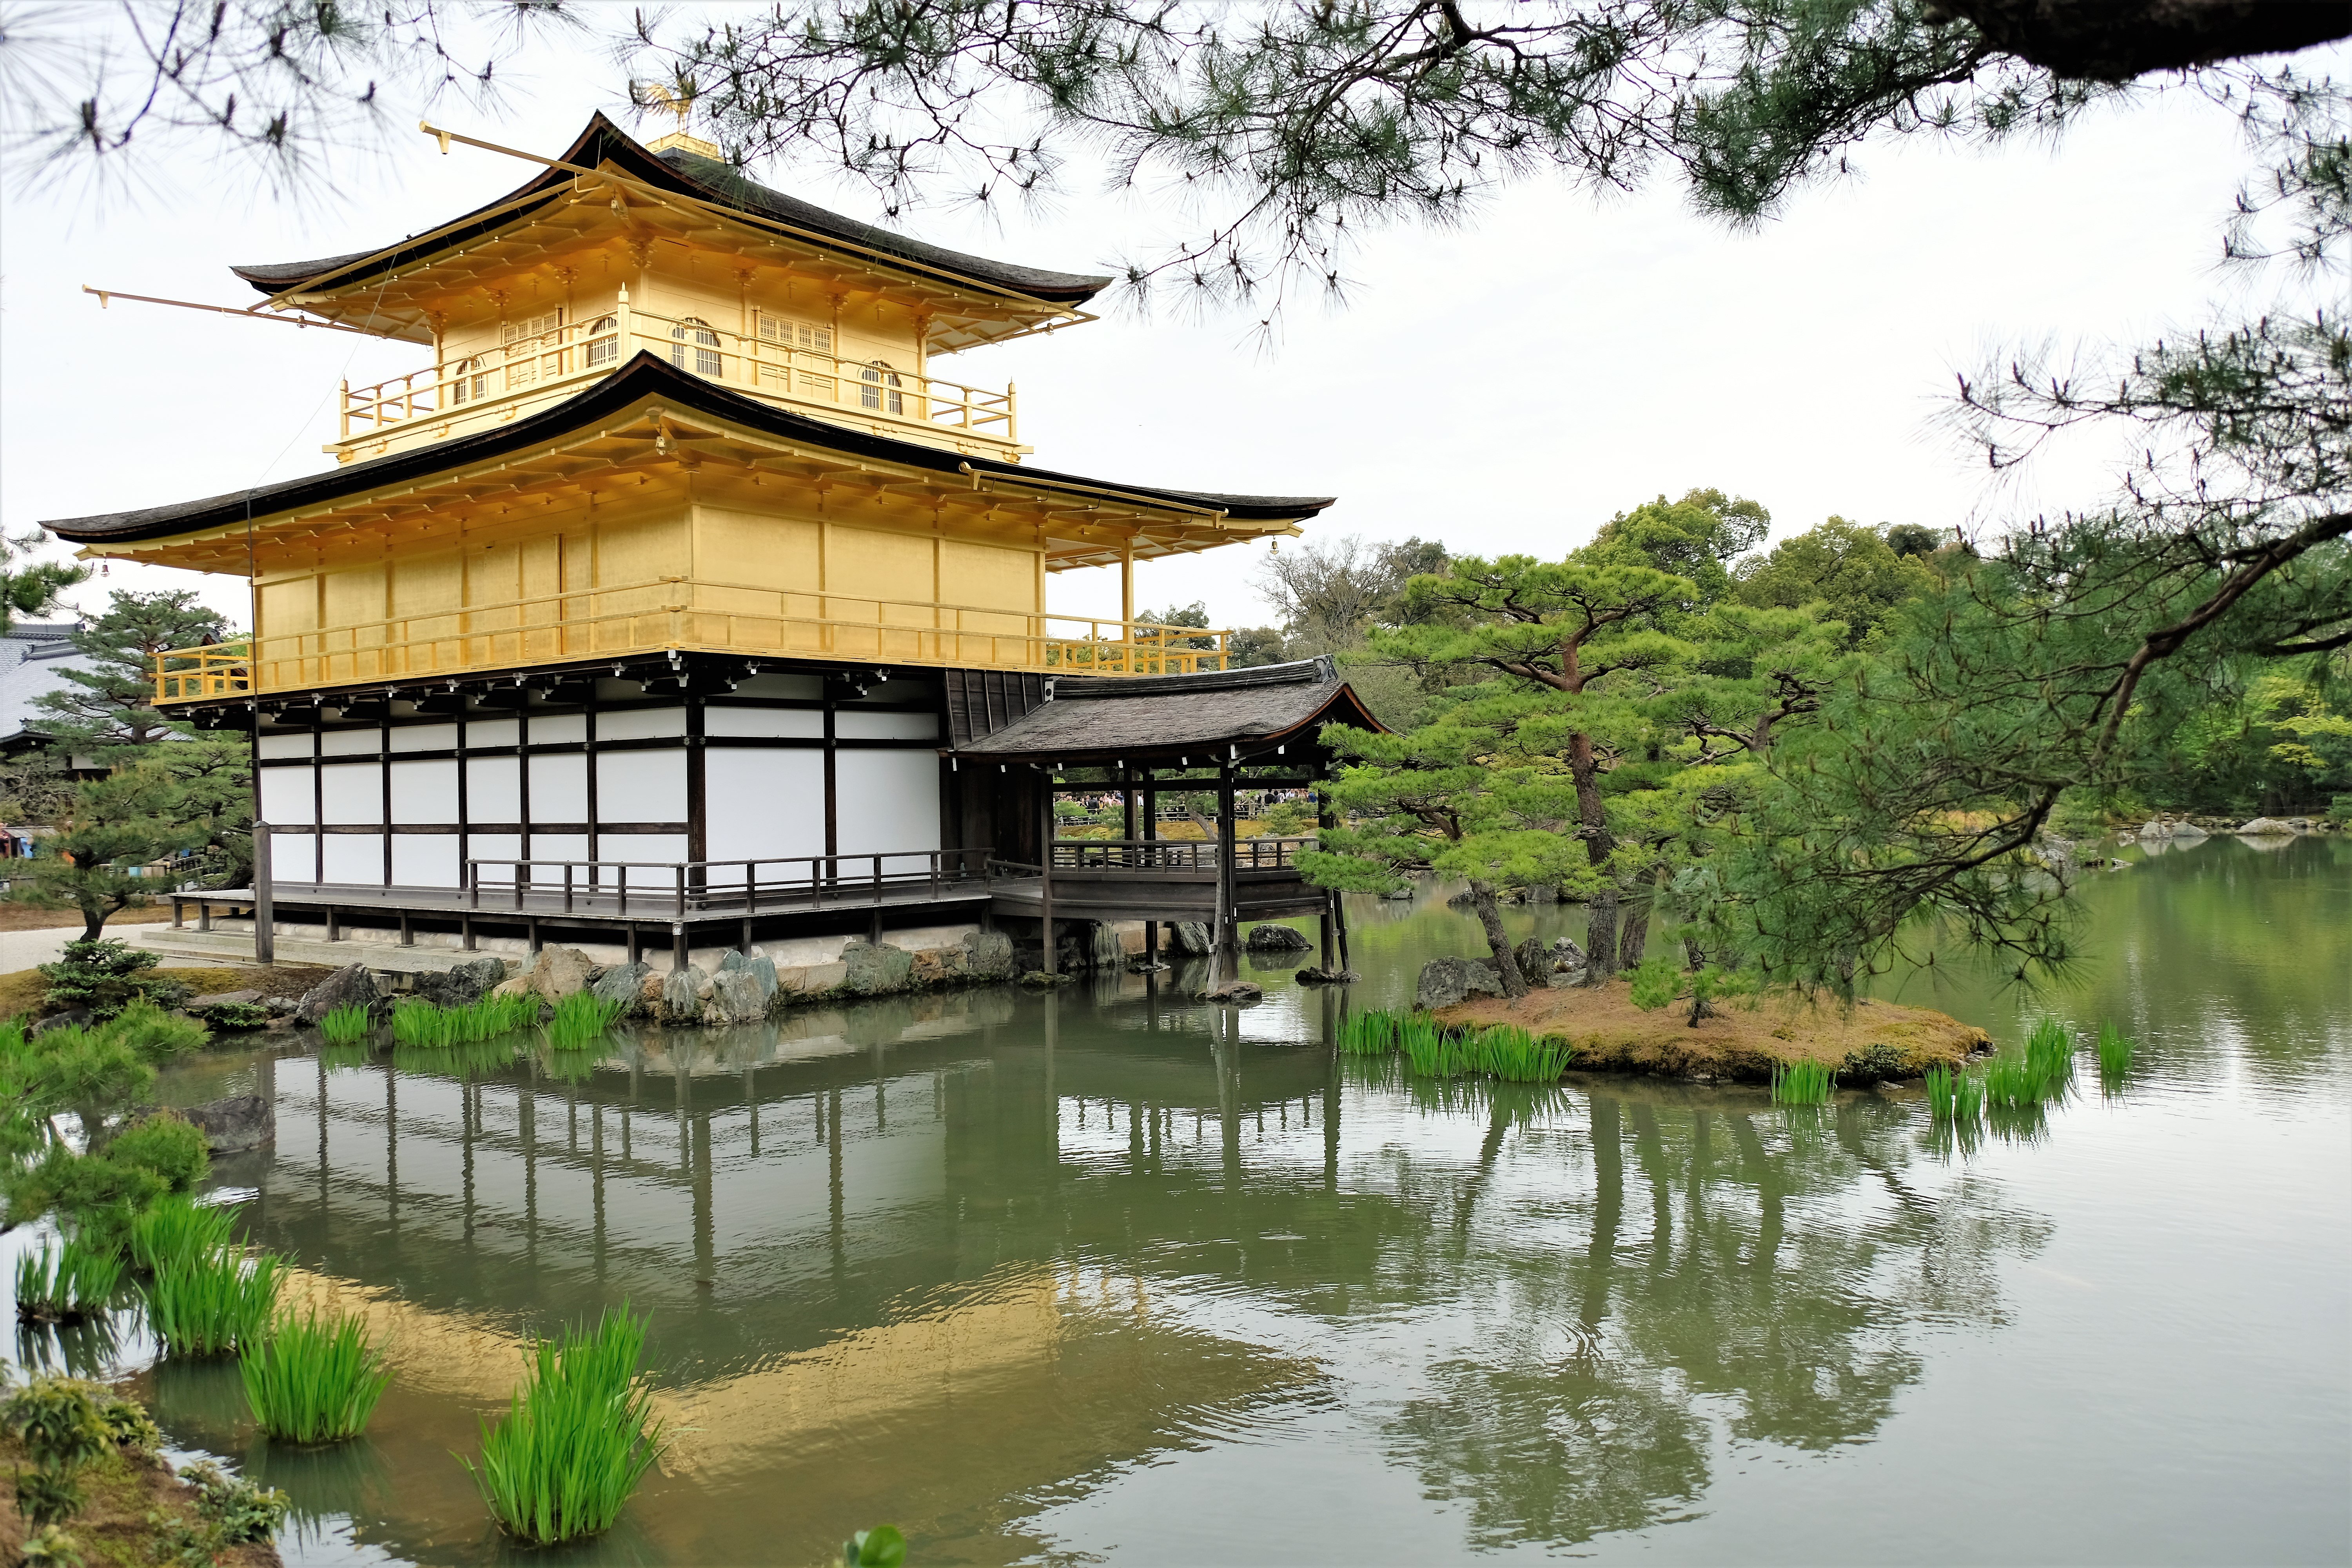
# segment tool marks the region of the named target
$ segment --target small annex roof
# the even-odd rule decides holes
[[[878,436],[798,415],[738,394],[642,351],[612,374],[576,396],[506,425],[290,480],[159,507],[47,521],[41,525],[68,541],[101,550],[268,520],[400,484],[419,483],[520,453],[543,450],[583,429],[614,420],[635,404],[657,401],[664,408],[696,413],[802,447],[838,454],[852,467],[861,458],[936,475],[943,484],[976,488],[990,479],[1008,491],[1052,492],[1076,504],[1101,497],[1117,505],[1154,504],[1222,523],[1286,524],[1311,517],[1334,503],[1334,499],[1244,496],[1106,481]],[[1236,535],[1243,538],[1282,530],[1259,527]]]
[[[1249,668],[1140,678],[1060,676],[1047,680],[1045,700],[1001,728],[956,748],[957,754],[1003,760],[1084,765],[1107,762],[1155,764],[1227,763],[1263,763],[1278,746],[1302,762],[1320,760],[1319,729],[1330,721],[1385,732],[1325,656],[1309,660]]]
[[[666,191],[787,226],[805,237],[861,258],[884,257],[919,275],[1065,307],[1080,306],[1111,281],[1108,276],[1077,275],[992,260],[932,245],[839,215],[746,178],[729,164],[676,146],[655,153],[599,112],[557,162],[589,170],[608,163],[627,176]],[[436,253],[457,249],[569,195],[577,176],[567,169],[550,168],[510,193],[437,229],[380,247],[306,260],[232,266],[234,274],[268,296],[315,283],[321,293],[363,289],[385,273]],[[545,204],[528,200],[543,194]]]

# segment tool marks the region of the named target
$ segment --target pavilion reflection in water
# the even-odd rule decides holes
[[[510,1386],[526,1335],[623,1299],[655,1314],[655,1374],[680,1446],[632,1512],[654,1558],[722,1558],[775,1536],[778,1487],[826,1504],[786,1555],[865,1510],[987,1554],[1037,1552],[1039,1513],[1156,1456],[1275,1429],[1301,1408],[1360,1405],[1381,1448],[1428,1497],[1458,1500],[1478,1542],[1577,1541],[1678,1511],[1706,1489],[1727,1437],[1811,1449],[1870,1439],[1919,1368],[1914,1329],[1996,1312],[1995,1257],[2038,1246],[2038,1222],[2001,1212],[1924,1147],[1906,1108],[1870,1100],[1816,1116],[1783,1116],[1759,1098],[1647,1081],[1495,1092],[1399,1081],[1324,1049],[1316,996],[1288,1045],[1236,1038],[1232,1012],[1199,1013],[1127,976],[1058,999],[969,994],[801,1016],[767,1029],[636,1037],[582,1074],[556,1077],[546,1056],[470,1074],[392,1058],[281,1060],[270,1068],[279,1142],[256,1173],[257,1237],[316,1270],[304,1288],[363,1306],[388,1332],[404,1373],[375,1441],[417,1451],[377,1508],[375,1533],[415,1548],[479,1512],[447,1451]]]

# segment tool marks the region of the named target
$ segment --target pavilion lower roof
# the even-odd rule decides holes
[[[1303,763],[1326,760],[1318,731],[1332,721],[1378,732],[1385,729],[1362,704],[1326,657],[1283,665],[1150,678],[1055,677],[1045,680],[1045,700],[998,728],[957,745],[958,754],[992,760],[1062,764],[1193,765],[1234,762],[1264,763],[1276,754]]]

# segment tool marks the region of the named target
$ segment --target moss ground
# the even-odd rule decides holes
[[[1865,1000],[1850,1008],[1779,998],[1720,1003],[1720,1016],[1686,1026],[1687,1004],[1649,1013],[1633,1005],[1629,984],[1622,980],[1600,987],[1540,990],[1515,1002],[1480,997],[1436,1015],[1448,1024],[1516,1024],[1538,1035],[1559,1035],[1575,1045],[1575,1068],[1764,1080],[1775,1066],[1811,1060],[1836,1068],[1880,1045],[1892,1049],[1883,1059],[1900,1062],[1899,1077],[1916,1076],[1933,1066],[1955,1064],[1990,1041],[1982,1030],[1929,1009]]]
[[[266,994],[299,998],[334,972],[329,968],[308,965],[282,964],[274,966],[237,965],[197,967],[161,967],[148,972],[152,976],[182,982],[201,996],[248,989]],[[37,1013],[50,984],[36,968],[0,974],[0,1019]]]
[[[87,1467],[82,1479],[89,1500],[87,1507],[64,1525],[89,1568],[151,1568],[150,1546],[157,1534],[147,1520],[152,1511],[194,1522],[196,1516],[191,1492],[163,1463],[116,1453]],[[21,1443],[11,1434],[0,1432],[0,1561],[20,1563],[26,1524],[16,1510],[14,1476],[28,1462]],[[274,1568],[282,1562],[273,1544],[262,1542],[240,1545],[224,1551],[215,1562],[234,1568]]]

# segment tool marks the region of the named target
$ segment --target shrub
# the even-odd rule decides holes
[[[205,1022],[214,1030],[249,1031],[266,1027],[272,1016],[267,1006],[259,1003],[230,1002],[215,1004],[205,1011]]]
[[[84,1568],[85,1561],[75,1540],[53,1523],[40,1527],[26,1537],[20,1547],[25,1568]]]
[[[58,961],[36,966],[50,984],[44,1004],[51,1011],[85,1007],[95,1021],[112,1018],[134,999],[160,992],[165,999],[184,999],[187,988],[174,982],[163,981],[144,974],[160,962],[158,953],[131,947],[115,938],[94,941],[79,940],[66,943]]]
[[[285,1493],[262,1487],[244,1478],[229,1476],[209,1460],[191,1466],[182,1472],[182,1479],[195,1490],[197,1510],[210,1528],[208,1533],[218,1546],[269,1541],[291,1507]]]
[[[38,1321],[79,1320],[103,1311],[121,1285],[123,1269],[120,1254],[70,1237],[19,1255],[16,1274],[16,1301],[19,1316]]]
[[[368,1342],[364,1321],[353,1316],[334,1316],[322,1320],[314,1310],[300,1320],[281,1315],[266,1336],[243,1349],[240,1369],[249,1405],[261,1429],[274,1438],[306,1444],[335,1442],[360,1436],[393,1375],[381,1352]]]
[[[5,1420],[19,1436],[37,1468],[29,1472],[19,1469],[15,1477],[19,1513],[37,1528],[58,1523],[81,1509],[87,1500],[76,1477],[84,1465],[111,1451],[111,1437],[86,1384],[72,1379],[38,1376],[11,1397],[5,1409]]]
[[[163,1181],[166,1193],[185,1194],[209,1174],[209,1148],[205,1132],[171,1110],[162,1110],[139,1121],[110,1141],[104,1152],[108,1159],[149,1170]]]
[[[263,1252],[247,1260],[230,1251],[219,1250],[171,1261],[159,1268],[146,1288],[150,1324],[174,1354],[203,1356],[228,1354],[262,1337],[274,1307],[278,1282],[278,1263],[274,1256]]]
[[[29,1472],[19,1469],[14,1479],[19,1514],[36,1527],[54,1526],[81,1510],[88,1499],[74,1472],[37,1468]]]
[[[319,1028],[327,1040],[338,1044],[356,1043],[368,1036],[372,1027],[370,1009],[364,1004],[348,1003],[331,1009],[320,1019]]]
[[[142,1061],[157,1065],[201,1049],[208,1043],[209,1032],[204,1025],[192,1018],[167,1011],[150,996],[131,999],[105,1029]]]
[[[1909,1070],[1906,1057],[1899,1047],[1881,1042],[1859,1047],[1848,1053],[1839,1069],[1839,1079],[1850,1083],[1866,1084],[1904,1078]]]
[[[546,1545],[597,1534],[610,1528],[660,1451],[660,1426],[650,1418],[649,1400],[635,1379],[645,1335],[644,1321],[624,1307],[586,1331],[567,1330],[560,1339],[534,1343],[532,1368],[502,1422],[482,1421],[482,1464],[465,1461],[500,1526],[524,1542]]]

